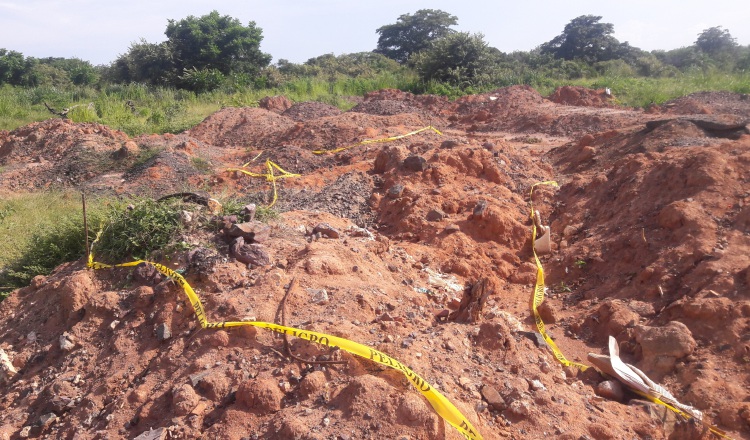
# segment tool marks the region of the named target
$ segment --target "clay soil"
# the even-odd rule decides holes
[[[549,332],[568,358],[586,363],[587,353],[607,354],[607,336],[616,337],[623,358],[669,389],[677,399],[704,412],[704,420],[739,440],[750,437],[750,97],[726,93],[699,93],[644,111],[616,106],[602,91],[566,87],[545,98],[529,87],[515,86],[452,101],[388,90],[367,94],[355,108],[345,113],[320,103],[298,103],[279,111],[256,108],[225,108],[183,134],[130,137],[104,126],[52,119],[0,134],[0,193],[75,188],[91,193],[161,195],[197,188],[217,196],[236,194],[266,205],[272,196],[268,182],[226,170],[247,162],[258,173],[267,159],[300,176],[279,181],[278,216],[260,242],[270,261],[248,265],[237,260],[223,233],[187,228],[183,238],[191,249],[159,260],[180,271],[203,300],[209,320],[279,322],[285,295],[286,325],[340,336],[383,351],[413,369],[449,399],[487,439],[710,439],[712,434],[629,392],[615,397],[602,391],[603,377],[593,369],[583,372],[560,365],[537,335],[529,307],[537,272],[531,251],[530,188],[537,182],[555,180],[560,186],[536,186],[532,202],[551,229],[552,251],[542,257],[549,292],[541,311]],[[8,356],[0,382],[0,439],[37,438],[84,439],[139,438],[274,439],[459,439],[461,434],[441,419],[401,373],[349,354],[289,338],[291,352],[312,361],[341,360],[343,364],[306,363],[290,358],[280,335],[261,329],[201,330],[181,287],[139,269],[87,270],[83,259],[65,264],[0,302],[0,347]],[[362,145],[330,156],[312,153],[413,131],[431,124],[438,129],[391,142]],[[197,204],[194,216],[210,216]]]

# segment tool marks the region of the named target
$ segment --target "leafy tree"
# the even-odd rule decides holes
[[[602,16],[584,15],[571,20],[565,27],[563,33],[541,46],[542,53],[548,53],[553,55],[557,58],[562,58],[567,60],[580,59],[590,63],[609,60],[616,58],[621,54],[630,50],[630,46],[625,43],[621,44],[612,35],[615,27],[609,23],[600,23]]]
[[[149,43],[142,38],[139,43],[132,43],[127,53],[119,56],[108,70],[108,79],[114,82],[128,83],[133,82],[144,83],[154,85],[164,85],[172,83],[175,76],[171,50],[166,42],[157,44]]]
[[[215,10],[208,14],[200,17],[191,16],[178,21],[170,20],[165,32],[172,54],[175,71],[181,75],[189,72],[215,70],[225,75],[235,72],[257,73],[260,69],[270,64],[271,56],[260,51],[260,44],[262,40],[262,29],[258,28],[254,21],[245,26],[237,19],[227,16],[222,16]]]
[[[39,63],[51,66],[66,72],[69,80],[75,85],[91,85],[96,83],[99,79],[99,75],[96,69],[90,62],[75,58],[47,57],[38,59]]]
[[[27,61],[21,52],[4,49],[0,49],[0,85],[7,83],[13,85],[22,85],[24,82],[24,78],[29,72],[29,67]]]
[[[481,33],[473,34],[466,32],[455,32],[435,41],[430,48],[415,55],[413,61],[421,80],[435,80],[461,87],[480,86],[489,82],[493,72],[497,66],[498,52],[489,47]]]
[[[458,24],[457,17],[441,10],[423,9],[417,11],[414,15],[408,14],[401,15],[396,23],[382,26],[375,31],[379,34],[377,46],[374,52],[382,54],[401,63],[406,62],[410,56],[429,47],[431,42],[448,35],[454,31],[450,27]]]
[[[698,49],[710,55],[715,55],[720,53],[729,51],[737,47],[736,39],[732,37],[728,30],[724,29],[720,26],[719,26],[706,29],[699,34],[695,44]]]

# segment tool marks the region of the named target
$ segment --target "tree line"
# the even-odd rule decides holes
[[[695,69],[715,69],[728,72],[750,71],[750,46],[740,46],[727,30],[719,26],[706,29],[698,35],[693,45],[671,50],[644,51],[614,38],[614,25],[602,22],[602,16],[585,15],[572,19],[556,37],[532,50],[504,53],[488,44],[481,33],[458,32],[453,27],[458,25],[458,17],[441,10],[423,9],[399,16],[395,23],[384,25],[374,31],[378,34],[377,47],[371,52],[339,55],[325,54],[299,64],[280,59],[272,66],[272,56],[261,51],[262,31],[254,21],[245,25],[237,19],[214,11],[199,17],[192,16],[179,20],[169,20],[165,32],[167,39],[161,43],[150,43],[142,39],[131,44],[128,50],[109,65],[97,66],[80,59],[26,57],[17,51],[0,48],[0,83],[26,87],[47,86],[61,87],[140,83],[202,92],[224,87],[274,88],[290,78],[317,77],[335,79],[341,77],[365,77],[387,73],[409,72],[416,74],[421,84],[442,84],[447,87],[469,92],[487,87],[529,82],[535,78],[574,79],[603,75],[667,77]]]

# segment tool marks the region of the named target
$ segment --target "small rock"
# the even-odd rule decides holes
[[[239,261],[246,264],[251,264],[255,266],[265,266],[270,265],[271,260],[269,254],[262,245],[254,243],[252,244],[245,244],[243,237],[236,237],[232,244],[231,250],[234,257]]]
[[[404,338],[406,339],[402,340],[401,347],[404,348],[410,348],[414,341],[414,339],[410,338]]]
[[[395,184],[389,188],[387,192],[387,196],[394,199],[401,197],[402,194],[404,190],[404,186],[400,184]]]
[[[0,349],[0,384],[10,381],[17,372],[16,368],[13,365],[9,358],[8,354],[2,349]]]
[[[229,235],[233,237],[242,237],[246,243],[262,243],[269,240],[271,228],[267,225],[261,222],[255,220],[246,222],[233,224],[228,231]]]
[[[257,208],[255,204],[251,203],[243,207],[242,212],[243,219],[247,222],[249,222],[255,220],[255,217]]]
[[[446,140],[441,143],[440,148],[443,149],[451,149],[460,146],[459,142],[455,140]]]
[[[505,401],[495,388],[489,385],[484,385],[481,390],[482,396],[491,408],[500,411],[504,410],[507,406]]]
[[[607,399],[613,400],[618,402],[622,402],[624,398],[624,391],[622,386],[619,381],[612,380],[608,380],[600,383],[596,386],[595,391],[596,394]]]
[[[57,421],[58,418],[56,414],[52,413],[48,413],[43,415],[40,417],[40,424],[42,427],[46,427]]]
[[[488,205],[487,201],[483,200],[480,200],[475,206],[472,213],[472,218],[475,219],[480,219],[484,216],[487,209]]]
[[[429,166],[427,162],[423,157],[419,156],[410,156],[403,160],[403,167],[408,170],[418,172],[426,170]]]
[[[329,297],[325,289],[306,289],[311,296],[311,303],[318,305],[328,304],[329,301]]]
[[[22,438],[27,438],[31,435],[30,434],[32,427],[30,426],[25,426],[20,430],[19,435],[19,437]]]
[[[315,226],[313,230],[313,234],[317,234],[319,233],[328,238],[337,239],[340,237],[340,232],[327,223],[321,223]]]
[[[538,380],[531,380],[529,384],[531,389],[535,391],[546,390],[546,388],[542,382]]]
[[[165,323],[161,323],[163,324],[158,325],[155,331],[157,339],[158,340],[160,341],[164,341],[170,339],[172,335],[170,327]]]
[[[151,429],[142,433],[138,436],[132,440],[162,440],[166,439],[168,432],[163,426],[155,430]]]
[[[445,228],[445,232],[449,234],[450,234],[461,231],[459,225],[455,224],[450,224]]]
[[[426,220],[431,221],[440,221],[449,216],[443,211],[438,209],[433,209],[428,212],[426,216]]]
[[[324,390],[328,382],[324,372],[322,371],[313,371],[305,376],[300,382],[300,393],[307,398],[316,396]]]
[[[530,412],[530,407],[528,403],[524,401],[520,400],[515,400],[509,405],[508,410],[512,415],[518,418],[525,418],[529,416]]]
[[[75,344],[72,340],[71,341],[72,337],[66,333],[64,333],[59,337],[59,341],[60,347],[63,351],[68,351],[72,350],[75,346]]]
[[[186,227],[192,224],[193,222],[193,213],[185,210],[181,210],[179,217],[179,220],[182,226]]]

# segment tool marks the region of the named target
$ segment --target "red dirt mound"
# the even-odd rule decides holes
[[[677,114],[732,114],[740,116],[750,117],[750,94],[739,94],[727,92],[698,92],[669,101],[658,108],[662,113]]]
[[[563,86],[556,89],[551,95],[546,98],[551,101],[560,104],[567,105],[593,107],[614,107],[612,102],[613,96],[607,94],[605,89],[599,89],[595,90],[577,86]]]
[[[253,147],[256,140],[268,134],[288,129],[294,125],[293,120],[270,111],[257,108],[225,108],[211,115],[195,127],[187,131],[190,136],[207,143],[222,147]]]
[[[328,116],[335,116],[341,113],[341,110],[336,107],[320,102],[303,102],[301,103],[296,103],[282,113],[283,116],[289,117],[296,121],[301,122]]]
[[[567,358],[585,363],[587,353],[607,353],[607,336],[616,336],[623,359],[667,387],[679,401],[703,410],[705,422],[727,430],[732,438],[750,440],[750,339],[750,193],[745,176],[750,175],[750,141],[744,95],[696,93],[689,98],[707,110],[699,114],[648,114],[634,109],[565,105],[545,99],[530,87],[514,86],[452,102],[387,89],[365,96],[360,111],[324,116],[320,104],[298,104],[287,111],[301,120],[260,109],[224,109],[185,134],[107,138],[91,150],[109,158],[104,172],[88,161],[75,140],[95,133],[68,136],[50,170],[64,174],[66,164],[80,163],[69,185],[111,185],[115,190],[152,194],[192,185],[219,195],[235,191],[259,204],[269,203],[272,193],[268,181],[225,171],[253,159],[248,167],[262,174],[267,159],[300,176],[278,182],[278,218],[265,225],[225,217],[215,220],[219,230],[187,230],[180,239],[191,249],[166,256],[163,263],[181,272],[203,300],[209,319],[280,321],[282,308],[288,325],[341,336],[392,355],[446,396],[486,439],[514,438],[708,440],[700,424],[679,422],[672,413],[610,383],[592,369],[582,372],[560,366],[538,335],[528,306],[538,276],[530,246],[529,191],[536,182],[557,180],[561,187],[537,186],[532,200],[544,223],[551,225],[552,253],[542,256],[548,290],[540,309],[548,332]],[[81,261],[67,264],[0,302],[0,438],[228,438],[300,439],[359,438],[460,439],[458,432],[443,422],[400,372],[339,351],[290,338],[291,352],[312,361],[345,360],[346,364],[309,363],[292,359],[278,336],[260,328],[200,329],[179,285],[152,279],[145,270],[86,271]],[[22,135],[0,132],[0,152],[35,151],[48,133],[76,132],[96,127],[50,120]],[[48,182],[52,174],[30,172],[39,165],[19,154],[0,171],[0,184],[29,175],[27,183]],[[428,131],[389,143],[358,146],[336,154],[316,155],[311,151],[406,133],[433,123],[444,135]],[[231,233],[253,229],[240,244]]]

